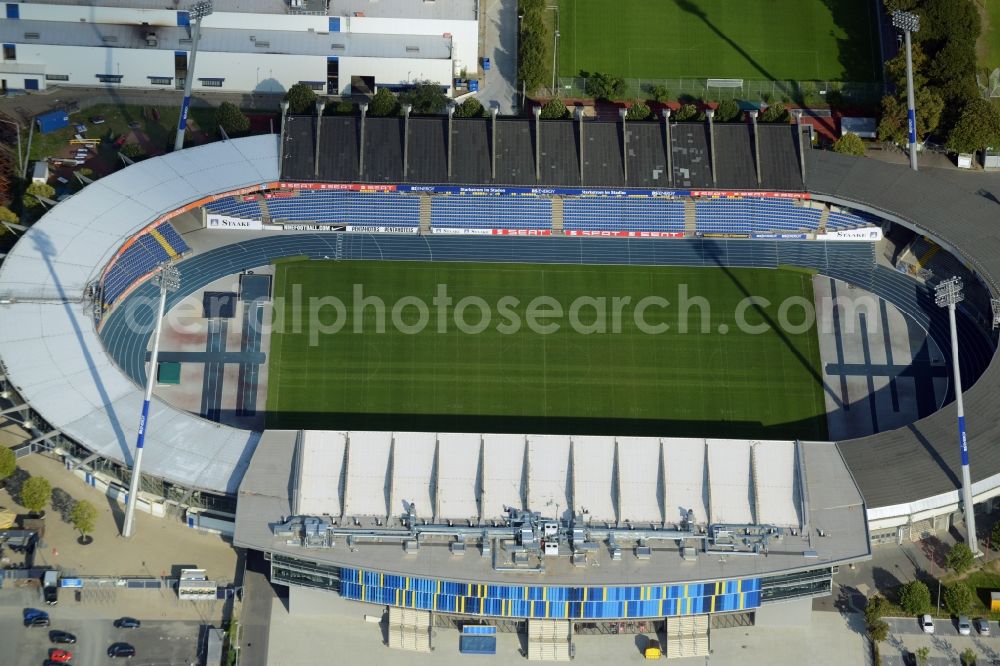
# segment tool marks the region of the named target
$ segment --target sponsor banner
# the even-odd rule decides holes
[[[883,235],[880,227],[866,227],[857,229],[843,230],[836,230],[817,235],[817,240],[842,240],[865,241],[875,242],[882,239]]]
[[[277,228],[284,230],[303,231],[346,231],[346,225],[340,224],[323,224],[301,223],[286,223]]]
[[[750,238],[750,234],[728,233],[712,233],[696,232],[696,237],[716,239],[743,239]]]
[[[791,192],[742,191],[695,190],[690,192],[690,196],[697,197],[740,198],[766,198],[789,199],[810,199],[809,193]]]
[[[242,231],[249,230],[260,230],[264,227],[262,221],[239,218],[213,213],[209,213],[206,217],[206,228],[210,229],[225,230],[238,230]]]
[[[392,226],[357,225],[345,225],[344,230],[348,232],[363,233],[385,233],[408,234],[417,234],[420,228],[416,227]]]
[[[807,239],[808,235],[803,233],[799,234],[789,233],[755,233],[750,236],[755,239]]]
[[[480,195],[540,195],[625,197],[629,196],[644,197],[685,197],[692,194],[687,190],[601,189],[575,188],[506,187],[476,186],[417,185],[398,185],[396,191],[411,193]]]
[[[472,228],[443,228],[431,227],[431,234],[452,235],[483,235],[506,236],[551,236],[552,232],[548,229],[494,229]]]
[[[287,190],[278,190],[265,193],[264,196],[267,199],[290,198],[295,197],[295,192]]]
[[[607,237],[651,238],[683,238],[685,233],[681,232],[632,231],[595,230],[565,230],[564,234],[568,236]]]
[[[344,191],[367,192],[388,192],[397,191],[397,185],[369,184],[341,183],[304,183],[278,182],[277,187],[283,189],[308,190],[323,190]]]

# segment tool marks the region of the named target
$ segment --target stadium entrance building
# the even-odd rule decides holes
[[[235,544],[264,553],[271,563],[271,582],[288,586],[291,614],[328,613],[332,594],[388,611],[390,626],[418,635],[410,648],[429,647],[428,628],[442,615],[450,622],[482,622],[534,633],[533,625],[548,626],[566,650],[575,624],[630,623],[666,622],[668,655],[681,649],[688,657],[706,649],[710,615],[753,614],[753,621],[780,623],[810,615],[812,598],[830,594],[834,567],[870,557],[864,503],[835,444],[814,442],[457,433],[266,431],[260,442],[239,490]],[[687,640],[671,642],[671,625],[688,625]]]

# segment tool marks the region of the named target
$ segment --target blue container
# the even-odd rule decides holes
[[[472,79],[469,82],[469,92],[478,92],[479,88],[479,84],[478,80]]]

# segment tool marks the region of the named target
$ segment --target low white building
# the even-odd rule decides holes
[[[478,59],[478,0],[349,0],[249,0],[216,0],[213,14],[203,20],[193,90],[280,93],[302,81],[321,94],[373,93],[377,87],[402,88],[420,81],[437,82],[451,92],[452,78],[465,70],[476,70]],[[0,41],[3,45],[0,75],[2,91],[43,90],[50,85],[107,86],[113,88],[182,88],[190,59],[191,39],[188,12],[164,9],[156,0],[103,0],[120,6],[91,6],[84,0],[54,0],[46,4],[6,3],[6,17],[0,20]]]

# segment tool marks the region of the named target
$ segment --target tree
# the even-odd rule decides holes
[[[532,92],[546,83],[549,58],[548,44],[552,41],[549,29],[544,19],[545,5],[544,0],[523,0],[519,3],[520,31],[518,43],[518,77],[523,83],[526,90]]]
[[[990,547],[995,550],[1000,550],[1000,520],[993,525],[991,533],[990,542]]]
[[[881,619],[887,610],[888,606],[887,601],[881,595],[875,594],[867,600],[864,613],[866,624],[869,627]]]
[[[298,83],[289,88],[283,99],[289,102],[289,113],[294,114],[299,114],[308,113],[313,110],[317,98],[316,94],[310,86],[302,83]]]
[[[918,666],[926,666],[929,657],[930,649],[925,646],[916,650],[915,654],[917,661]]]
[[[969,586],[963,582],[956,582],[946,588],[944,595],[945,605],[949,612],[954,615],[963,615],[968,612],[973,602],[974,598],[973,592]]]
[[[585,86],[585,93],[590,97],[600,100],[614,100],[619,99],[625,95],[627,88],[625,81],[620,77],[607,75],[599,72],[588,74]]]
[[[911,615],[920,615],[927,612],[930,608],[931,604],[931,599],[930,592],[926,584],[918,580],[914,580],[902,586],[900,593],[900,604],[905,611]]]
[[[948,138],[947,145],[948,149],[960,153],[971,153],[987,147],[1000,146],[1000,111],[992,101],[978,98],[967,104],[960,118]],[[994,539],[990,542],[995,543],[994,548],[1000,547],[1000,534],[996,530],[1000,523],[994,526]]]
[[[440,84],[424,80],[400,95],[401,101],[412,105],[412,112],[419,114],[438,114],[446,108],[448,100]]]
[[[699,114],[698,108],[693,104],[683,104],[677,111],[675,115],[676,122],[682,122],[695,120]]]
[[[480,117],[485,116],[485,109],[479,100],[475,98],[468,98],[456,107],[454,115],[461,118]]]
[[[398,115],[399,111],[399,102],[396,95],[389,89],[383,87],[378,90],[369,103],[368,111],[368,115],[375,117],[386,117]]]
[[[146,156],[146,151],[139,143],[126,143],[120,148],[120,153],[134,160],[141,158]]]
[[[650,88],[650,94],[655,101],[662,103],[667,102],[670,98],[670,93],[666,86],[660,85],[655,85]]]
[[[1,482],[10,477],[16,469],[16,458],[12,449],[5,447],[0,447],[0,482]]]
[[[230,102],[223,102],[216,111],[216,122],[228,135],[238,135],[248,131],[250,127],[250,120],[238,107]]]
[[[901,145],[908,143],[908,124],[906,103],[902,99],[892,96],[887,96],[882,99],[882,115],[878,128],[879,140],[888,141]],[[918,90],[915,95],[917,109],[916,114],[917,135],[919,140],[934,132],[938,127],[944,107],[944,102],[940,96],[929,88],[925,87]]]
[[[975,651],[971,648],[966,648],[960,655],[960,659],[962,666],[974,666],[977,662],[977,656]]]
[[[4,206],[0,206],[0,222],[6,223],[15,224],[19,223],[19,217],[12,211],[8,207]]]
[[[960,575],[972,567],[974,560],[973,554],[969,546],[966,543],[960,542],[953,545],[946,556],[946,565],[956,573]]]
[[[742,112],[741,111],[738,104],[735,100],[725,100],[720,102],[715,111],[715,120],[718,122],[731,122],[738,119]]]
[[[51,499],[52,489],[50,484],[45,478],[39,477],[30,477],[23,485],[21,491],[21,504],[33,514],[38,514]]]
[[[558,98],[554,98],[541,107],[540,117],[543,119],[564,119],[569,116],[569,112],[563,101]]]
[[[41,183],[33,182],[26,188],[25,193],[22,197],[22,203],[25,208],[32,208],[38,206],[40,202],[37,197],[43,197],[51,199],[55,197],[55,192],[54,188],[46,183]]]
[[[906,53],[905,48],[901,48],[894,57],[886,61],[886,74],[890,81],[894,83],[896,88],[905,94],[906,83]],[[927,81],[926,72],[929,60],[920,42],[913,42],[912,47],[912,60],[914,84],[915,89],[923,87]]]
[[[639,121],[645,120],[650,117],[651,113],[649,106],[642,101],[637,99],[632,104],[628,110],[626,116],[626,120]]]
[[[760,117],[761,122],[772,123],[787,123],[789,119],[789,114],[783,103],[776,103],[768,106],[762,113]]]
[[[94,530],[98,513],[96,507],[91,503],[85,500],[81,500],[74,503],[70,513],[70,519],[73,525],[81,534],[81,538],[85,540]]]
[[[834,142],[833,146],[833,150],[838,153],[857,156],[862,156],[866,153],[864,143],[858,135],[852,132],[847,132]]]
[[[873,642],[878,643],[885,641],[888,637],[889,631],[889,626],[886,621],[879,619],[872,624],[868,625],[868,632]]]

